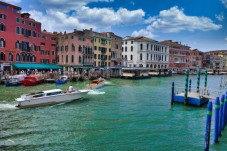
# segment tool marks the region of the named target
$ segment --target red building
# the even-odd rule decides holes
[[[190,68],[190,64],[189,60],[190,56],[190,47],[182,44],[178,42],[174,42],[171,40],[167,40],[162,42],[162,43],[169,45],[169,69],[170,69],[176,72],[183,73],[185,69],[186,69]]]
[[[21,13],[21,7],[16,6],[0,1],[0,60],[1,70],[10,70],[12,63],[56,63],[56,53],[55,47],[56,47],[54,35],[45,31],[41,31],[41,23],[36,21],[30,17],[30,13]]]

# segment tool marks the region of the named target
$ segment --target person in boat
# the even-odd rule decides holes
[[[68,89],[68,92],[72,92],[75,91],[75,90],[71,84]]]
[[[98,81],[100,81],[100,82],[104,80],[101,76],[100,78],[99,76]]]

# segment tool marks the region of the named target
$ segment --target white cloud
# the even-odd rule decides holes
[[[93,28],[95,30],[100,30],[98,29],[106,30],[110,30],[112,26],[117,25],[130,25],[134,24],[143,23],[144,19],[143,18],[145,14],[145,12],[141,9],[130,11],[124,8],[121,8],[116,11],[110,8],[91,8],[84,6],[79,10],[75,11],[72,15],[67,15],[67,13],[65,13],[59,10],[51,9],[47,10],[45,14],[41,12],[34,10],[28,12],[31,14],[31,18],[33,18],[36,20],[41,22],[42,24],[43,29],[45,29],[49,31],[71,31],[76,28],[77,29]]]
[[[112,2],[115,0],[39,0],[44,7],[48,7],[48,9],[55,9],[67,11],[67,10],[72,9],[74,10],[79,8],[83,6],[85,6],[89,3],[94,2]]]
[[[227,0],[221,0],[221,1],[226,8],[227,8]]]
[[[218,30],[222,28],[222,25],[215,24],[210,18],[204,17],[190,16],[186,16],[183,11],[183,9],[178,9],[178,7],[176,6],[166,10],[160,11],[159,16],[154,17],[149,19],[144,22],[146,23],[150,23],[150,25],[145,28],[138,31],[134,31],[133,34],[139,33],[139,34],[151,32],[151,33],[158,32],[171,33],[183,31],[193,31],[198,30],[205,31],[214,30]]]
[[[21,0],[1,0],[3,1],[10,4],[17,4],[21,2]]]
[[[151,38],[153,38],[157,36],[155,35],[151,32],[147,30],[140,30],[138,31],[134,31],[132,34],[133,37],[142,36],[148,37]]]
[[[219,21],[223,21],[224,19],[224,13],[223,12],[218,15],[216,13],[215,16]]]
[[[225,37],[224,40],[227,41],[227,37]]]

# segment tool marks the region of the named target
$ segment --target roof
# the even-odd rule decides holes
[[[155,42],[159,42],[154,40],[153,40],[149,38],[142,36],[138,36],[140,37],[128,37],[123,39],[123,41],[127,41],[131,40],[138,41],[142,41]]]
[[[21,7],[17,6],[4,2],[0,1],[0,4],[2,4],[10,6],[15,8],[21,10]]]
[[[46,64],[32,63],[13,63],[13,67],[19,69],[58,69],[62,68],[61,66],[53,64]]]

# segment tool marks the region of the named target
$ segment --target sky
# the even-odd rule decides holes
[[[121,37],[132,36],[145,36],[158,41],[171,40],[180,42],[191,47],[191,49],[197,49],[204,52],[214,50],[227,50],[227,0],[1,0],[8,3],[21,7],[23,12],[27,12],[31,14],[31,18],[42,23],[42,30],[44,29],[50,32],[56,31],[59,32],[73,32],[74,29],[80,30],[92,28],[94,31],[101,32],[113,32]]]

